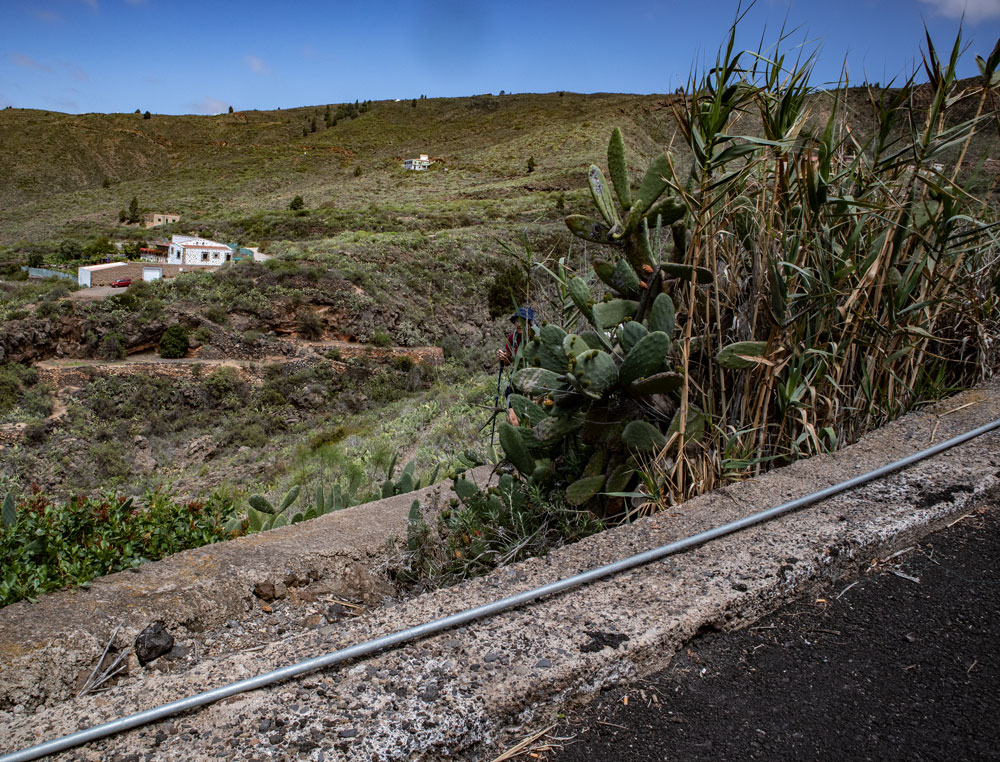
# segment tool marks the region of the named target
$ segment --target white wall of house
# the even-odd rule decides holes
[[[99,270],[104,270],[124,267],[126,263],[122,262],[117,262],[113,263],[109,263],[96,265],[86,266],[78,268],[78,285],[89,288],[92,284],[92,273]]]
[[[173,235],[168,251],[167,263],[197,266],[210,266],[217,267],[231,260],[232,250],[226,245],[212,240],[189,236]]]

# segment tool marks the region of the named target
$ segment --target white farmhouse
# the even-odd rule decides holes
[[[167,264],[218,267],[232,259],[232,248],[222,243],[194,236],[178,235],[174,234],[168,249]]]
[[[423,170],[427,170],[432,162],[429,160],[429,156],[425,154],[421,154],[418,159],[408,159],[404,160],[404,168],[408,170],[415,170],[419,171]]]

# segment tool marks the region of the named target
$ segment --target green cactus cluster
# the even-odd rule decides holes
[[[381,497],[385,498],[408,493],[419,489],[423,486],[420,478],[414,477],[415,461],[409,461],[402,470],[398,479],[393,478],[398,457],[398,453],[393,456],[387,470],[387,477],[381,486]],[[438,463],[426,484],[433,484],[436,480],[440,467]]]
[[[517,392],[509,400],[520,422],[516,427],[504,422],[499,425],[500,442],[507,459],[525,482],[558,487],[569,504],[586,507],[603,517],[621,512],[623,495],[636,483],[642,462],[663,452],[674,433],[681,430],[679,395],[686,382],[677,356],[672,355],[677,324],[672,285],[712,285],[711,271],[682,263],[688,236],[684,221],[688,211],[682,199],[668,192],[673,171],[669,157],[662,153],[651,161],[637,189],[630,185],[621,130],[614,128],[608,150],[609,183],[598,166],[590,166],[588,182],[600,219],[571,214],[565,221],[572,234],[609,248],[612,256],[591,262],[599,295],[583,276],[569,277],[561,265],[556,275],[569,299],[568,308],[579,313],[574,334],[554,324],[544,325],[522,352],[527,365],[511,378]],[[720,352],[719,363],[728,368],[748,367],[765,353],[766,345],[745,341]],[[684,423],[685,443],[699,440],[707,425],[703,413],[689,405]],[[660,231],[669,226],[672,245],[653,249],[650,230]]]

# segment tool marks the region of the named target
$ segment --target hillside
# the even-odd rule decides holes
[[[285,208],[295,195],[303,195],[309,208],[365,209],[374,204],[402,211],[445,212],[459,222],[461,212],[489,200],[509,204],[510,199],[581,187],[581,168],[600,155],[609,130],[617,123],[630,135],[637,167],[672,138],[667,98],[660,96],[566,94],[485,96],[370,103],[368,110],[325,129],[325,106],[265,112],[251,111],[211,117],[126,114],[71,115],[11,109],[0,112],[0,207],[5,209],[0,244],[103,234],[117,225],[118,213],[136,195],[143,207],[180,213],[184,230],[201,222]],[[426,152],[437,160],[431,173],[405,173],[401,160]],[[533,155],[538,167],[529,175],[525,164]],[[504,209],[499,216],[521,215]]]

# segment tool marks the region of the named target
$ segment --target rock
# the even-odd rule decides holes
[[[262,601],[267,602],[271,601],[275,599],[275,585],[269,581],[257,582],[253,590],[254,595],[261,599]]]
[[[552,662],[547,658],[542,658],[537,661],[535,665],[536,668],[548,668],[552,667]]]
[[[140,665],[143,666],[173,649],[174,639],[167,631],[162,621],[156,621],[147,626],[137,637],[134,644],[135,652]]]

